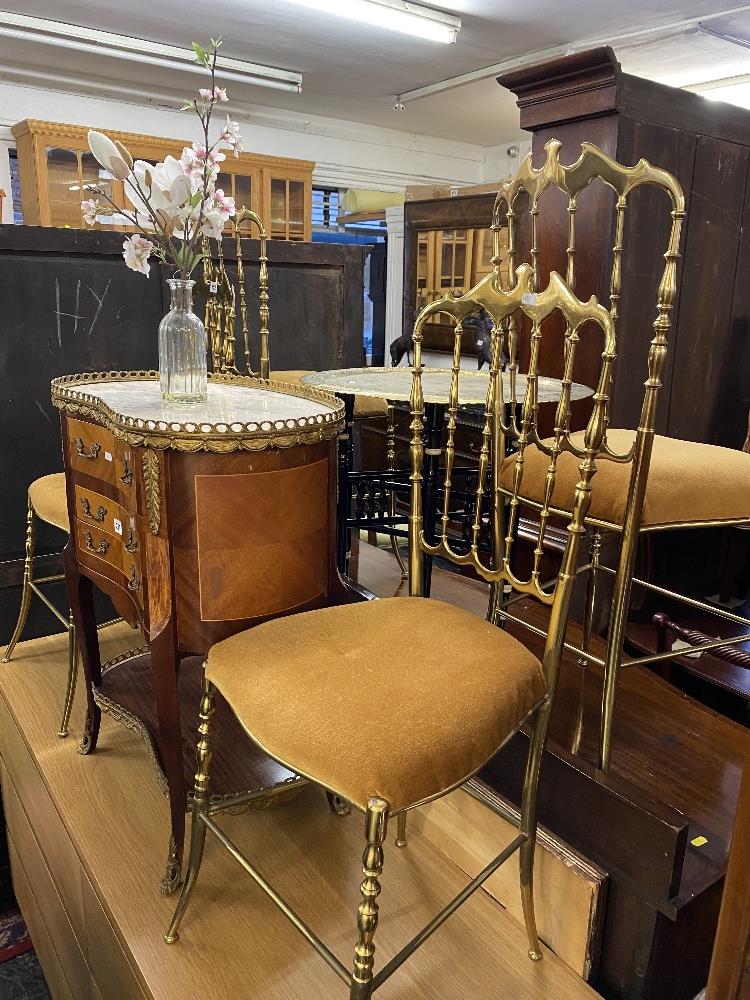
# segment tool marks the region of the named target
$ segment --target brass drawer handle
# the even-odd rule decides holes
[[[101,445],[96,442],[92,442],[91,447],[87,453],[82,437],[76,437],[74,440],[76,447],[76,452],[78,456],[86,459],[95,460],[101,450]]]
[[[141,585],[141,581],[136,568],[136,564],[132,564],[130,570],[130,578],[127,584],[128,589],[131,591],[138,591]]]
[[[86,549],[91,552],[98,555],[105,555],[109,547],[109,541],[102,538],[96,547],[94,544],[93,538],[90,532],[87,531],[83,533],[84,541]]]
[[[137,552],[139,547],[137,538],[135,536],[132,528],[128,528],[128,537],[127,541],[124,546],[124,547],[129,553],[133,553]]]
[[[83,496],[80,500],[84,515],[92,519],[97,522],[102,523],[106,517],[107,509],[101,505],[97,508],[96,512],[92,512],[90,501]]]
[[[127,458],[124,458],[124,470],[123,474],[120,478],[120,480],[124,485],[129,486],[132,484],[133,476],[133,470],[129,466]]]

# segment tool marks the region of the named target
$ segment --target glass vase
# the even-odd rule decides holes
[[[175,278],[167,280],[171,290],[171,308],[159,324],[159,363],[160,385],[162,400],[169,403],[202,403],[207,399],[207,360],[205,327],[200,318],[193,312],[192,301],[193,280]]]

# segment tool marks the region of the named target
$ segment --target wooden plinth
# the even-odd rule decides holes
[[[161,940],[176,901],[156,892],[169,830],[168,813],[141,738],[104,716],[99,750],[88,758],[77,754],[74,741],[55,737],[66,668],[65,637],[57,636],[21,645],[13,661],[0,669],[0,747],[3,769],[3,796],[12,854],[15,886],[55,1000],[225,1000],[229,997],[276,1000],[345,1000],[346,988],[218,845],[209,838],[202,872],[177,945],[167,946]],[[353,953],[363,842],[362,818],[331,816],[323,792],[307,787],[293,802],[261,812],[220,818],[228,833],[347,965]],[[501,996],[521,1000],[583,1000],[597,995],[548,950],[540,964],[528,961],[524,930],[488,895],[480,891],[376,994],[386,1000],[477,1000]],[[387,844],[377,962],[386,960],[463,886],[467,876],[415,831],[405,852]],[[111,657],[133,645],[133,634],[122,625],[102,634],[104,656]],[[81,698],[77,699],[70,732],[81,731]]]

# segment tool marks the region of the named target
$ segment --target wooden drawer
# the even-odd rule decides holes
[[[62,896],[65,900],[67,912],[74,931],[79,940],[84,940],[83,906],[81,897],[80,868],[79,859],[66,830],[31,757],[27,746],[6,706],[4,699],[0,698],[0,735],[3,771],[11,776],[15,794],[23,802],[43,855]],[[6,786],[3,781],[4,795]]]
[[[83,898],[86,921],[89,965],[92,977],[103,1000],[146,1000],[146,995],[130,962],[124,952],[123,947],[86,874],[82,873]],[[156,940],[153,947],[167,947],[162,941]]]
[[[39,908],[11,837],[8,836],[8,845],[12,871],[14,891],[27,926],[51,993],[54,1000],[85,1000],[91,995],[88,991],[77,996],[72,993],[62,969],[61,963],[40,912]]]
[[[119,572],[123,572],[123,549],[121,537],[112,535],[91,524],[91,526],[78,522],[76,530],[77,551],[84,560],[93,559],[97,561],[91,564],[103,572],[105,570],[97,563],[103,563]]]
[[[75,507],[77,519],[86,526],[119,538],[123,537],[123,511],[117,502],[94,491],[75,484]]]
[[[66,421],[71,468],[108,483],[114,483],[115,475],[115,443],[113,434],[108,430],[96,424],[70,418]]]
[[[27,879],[56,953],[63,967],[63,973],[73,996],[82,1000],[89,995],[90,974],[84,957],[85,939],[76,935],[56,884],[56,873],[51,872],[8,773],[3,773],[3,804],[9,836],[14,845],[17,859],[13,869],[14,883],[20,865]],[[81,873],[80,865],[76,859],[74,871],[80,881]]]

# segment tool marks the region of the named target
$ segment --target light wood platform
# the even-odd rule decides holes
[[[64,636],[27,642],[0,672],[0,747],[3,763],[3,793],[10,836],[15,885],[55,1000],[162,1000],[248,998],[255,1000],[333,1000],[345,997],[345,988],[228,856],[209,840],[202,874],[178,944],[168,948],[161,939],[176,899],[159,895],[155,888],[164,864],[169,815],[140,738],[105,717],[99,751],[89,758],[78,755],[73,738],[63,742],[55,737],[66,659]],[[332,817],[321,792],[308,788],[294,802],[273,810],[223,818],[228,832],[347,964],[353,950],[363,834],[361,816]],[[376,994],[385,998],[576,1000],[598,995],[547,949],[542,963],[527,960],[525,933],[492,897],[480,891]],[[407,851],[387,850],[378,945],[380,962],[392,954],[465,883],[465,874],[415,831]],[[133,634],[122,624],[102,633],[103,653],[109,657],[133,645]],[[75,707],[71,733],[81,730],[80,697]]]

